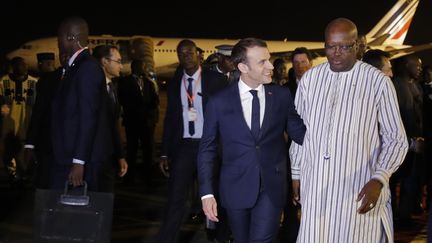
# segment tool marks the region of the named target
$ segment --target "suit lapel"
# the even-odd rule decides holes
[[[272,85],[264,85],[265,99],[265,110],[264,117],[260,131],[259,135],[259,139],[261,139],[262,135],[265,134],[265,130],[268,129],[270,121],[271,121],[273,112],[272,112],[274,97],[273,92]]]
[[[247,124],[246,120],[245,119],[241,102],[240,92],[239,90],[238,83],[233,83],[235,84],[230,85],[231,90],[229,99],[231,100],[230,105],[231,103],[234,110],[235,117],[236,116],[237,116],[236,120],[238,120],[241,127],[240,129],[244,129],[247,130],[247,134],[249,134],[254,140],[254,137],[251,130]]]
[[[205,82],[209,77],[207,76],[207,72],[206,72],[203,70],[202,69],[201,76],[201,95],[202,102],[203,112],[205,112],[205,108],[208,100],[208,95],[209,89],[208,84],[210,84],[210,82]]]

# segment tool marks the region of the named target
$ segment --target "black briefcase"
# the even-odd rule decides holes
[[[66,182],[64,191],[60,190],[51,190],[37,189],[35,195],[34,222],[33,220],[34,238],[36,242],[65,243],[73,242],[100,243],[110,242],[113,205],[113,201],[114,197],[112,193],[92,192],[87,192],[87,183],[80,189],[76,189],[72,191],[68,189],[68,182]]]

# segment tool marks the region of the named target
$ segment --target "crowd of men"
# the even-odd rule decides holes
[[[283,242],[394,242],[393,221],[409,223],[412,215],[423,212],[428,205],[422,205],[422,189],[426,184],[432,193],[429,176],[431,156],[431,140],[432,67],[422,67],[421,60],[412,54],[391,62],[389,53],[379,50],[368,50],[365,35],[359,35],[353,22],[343,17],[329,22],[325,31],[325,52],[328,62],[313,67],[313,57],[307,48],[297,47],[288,59],[280,58],[273,61],[265,41],[255,38],[244,38],[233,46],[225,45],[217,47],[217,53],[203,61],[198,46],[191,40],[182,40],[177,47],[179,65],[166,90],[167,101],[159,163],[161,173],[169,178],[168,201],[155,242],[175,243],[187,210],[187,200],[201,201],[207,223],[209,240],[216,242],[274,242],[278,239]],[[159,121],[159,89],[149,76],[144,60],[132,60],[130,75],[121,77],[123,65],[121,54],[116,46],[104,45],[88,50],[89,27],[83,18],[73,17],[61,22],[58,31],[58,42],[61,67],[55,70],[53,53],[38,53],[40,78],[30,76],[23,58],[17,56],[11,60],[11,72],[0,78],[1,131],[0,135],[1,158],[10,175],[12,183],[19,183],[32,166],[36,172],[33,181],[37,188],[62,189],[66,180],[77,187],[86,182],[92,191],[113,192],[116,178],[124,177],[124,183],[134,183],[137,176],[151,186],[155,151],[154,137],[156,125]],[[139,166],[137,155],[141,148],[143,165]],[[196,199],[188,197],[198,184]],[[400,196],[396,198],[396,187],[400,185]],[[120,134],[124,126],[126,141]],[[287,62],[292,62],[292,68],[287,71]]]

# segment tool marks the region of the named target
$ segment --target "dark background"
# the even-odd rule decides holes
[[[108,34],[116,36],[146,35],[160,37],[196,38],[200,37],[237,39],[252,36],[268,40],[280,40],[284,39],[302,41],[323,41],[323,30],[328,22],[337,17],[347,17],[356,23],[360,32],[367,33],[397,1],[393,0],[333,1],[321,1],[317,3],[305,0],[299,1],[263,1],[257,0],[246,2],[224,1],[176,2],[158,1],[120,1],[112,0],[99,3],[92,1],[66,1],[50,2],[38,1],[28,2],[16,1],[2,2],[3,7],[0,15],[1,33],[0,58],[9,51],[17,48],[25,42],[37,38],[52,36],[56,36],[57,28],[63,18],[73,15],[83,16],[89,23],[91,35]],[[404,44],[412,45],[432,42],[432,0],[421,0]],[[432,50],[418,53],[425,63],[432,63]]]

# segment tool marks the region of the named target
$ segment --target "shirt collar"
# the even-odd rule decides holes
[[[201,67],[199,67],[197,71],[191,76],[190,76],[184,71],[183,70],[184,76],[186,80],[191,77],[192,78],[195,80],[199,80],[198,79],[201,73]]]
[[[85,48],[82,48],[77,51],[72,55],[68,61],[68,65],[71,66],[76,58],[80,53],[86,49],[88,49],[88,47],[83,47]]]
[[[240,94],[241,95],[243,95],[247,93],[251,93],[249,91],[253,89],[250,87],[240,78],[238,83]],[[260,93],[264,92],[264,86],[261,84],[256,88],[253,90],[257,90],[258,94],[262,94]]]

